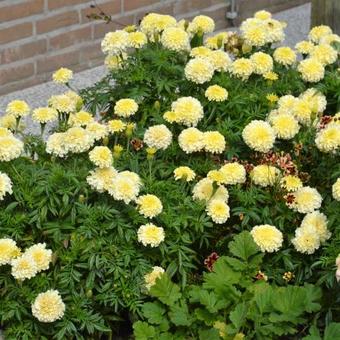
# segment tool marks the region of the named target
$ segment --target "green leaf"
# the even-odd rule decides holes
[[[234,310],[230,313],[230,319],[235,327],[236,328],[236,332],[238,332],[243,325],[246,319],[248,309],[246,303],[244,302],[239,304],[238,304]]]
[[[314,325],[310,327],[309,331],[309,335],[303,338],[303,340],[322,340],[321,335],[320,337],[320,333],[318,329],[315,325]]]
[[[156,335],[156,331],[154,327],[149,325],[146,322],[138,321],[133,324],[134,334],[136,340],[141,340],[154,339],[155,335]]]
[[[333,323],[335,322],[331,323],[326,327],[324,335],[324,340],[331,340],[340,339],[340,323]]]
[[[304,286],[304,290],[306,294],[305,305],[305,311],[309,313],[318,311],[321,307],[321,305],[315,301],[320,301],[320,300],[322,296],[322,292],[320,287],[317,287],[311,284],[305,284]]]
[[[174,305],[170,307],[169,317],[173,324],[177,326],[190,326],[192,322],[189,314],[187,305],[183,304],[185,305],[180,306],[178,305]]]
[[[213,313],[211,313],[204,308],[196,308],[194,312],[197,319],[203,321],[207,325],[212,325],[216,319],[216,315]]]
[[[156,297],[162,302],[167,305],[171,306],[172,305],[181,297],[180,288],[172,282],[166,274],[163,274],[161,277],[156,279],[156,284],[151,287],[150,291],[150,295]]]
[[[213,340],[220,340],[219,331],[217,329],[213,328],[206,330],[200,330],[199,333],[199,339],[202,340],[208,340],[206,339]]]
[[[252,237],[248,231],[244,231],[234,237],[234,240],[229,243],[229,249],[233,255],[245,261],[249,262],[249,258],[259,252],[259,249],[255,243]]]
[[[200,298],[200,303],[205,306],[208,310],[209,312],[214,313],[228,305],[224,299],[218,299],[215,293],[213,292],[209,292],[205,290],[201,290],[199,298]]]
[[[163,320],[165,312],[167,312],[165,310],[160,303],[156,302],[152,303],[151,302],[147,302],[146,304],[145,302],[142,308],[143,315],[148,319],[149,323],[154,324],[161,324]]]

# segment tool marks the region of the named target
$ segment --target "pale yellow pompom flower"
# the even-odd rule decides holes
[[[287,203],[288,207],[294,210],[304,214],[312,212],[320,208],[322,202],[322,198],[318,191],[314,188],[312,188],[308,186],[300,188],[298,190],[291,194],[292,196],[293,194],[293,202],[291,203]]]
[[[289,66],[295,63],[297,56],[296,58],[296,53],[289,47],[284,47],[286,46],[275,49],[273,56],[275,61],[285,66]]]
[[[155,266],[153,267],[151,272],[144,275],[144,279],[145,285],[148,291],[156,282],[157,278],[160,278],[163,274],[165,272],[163,268],[158,266]]]
[[[262,187],[273,186],[279,179],[280,173],[279,169],[275,167],[263,164],[264,165],[259,165],[254,167],[250,174],[253,183]]]
[[[253,238],[255,243],[258,245],[262,252],[266,252],[270,253],[278,251],[281,247],[283,242],[283,236],[281,232],[274,226],[265,224],[263,225],[259,225],[252,228],[251,232],[250,232]]]
[[[7,114],[11,115],[16,118],[20,118],[26,116],[30,113],[30,108],[26,102],[22,100],[13,100],[7,105],[6,110],[6,114]]]
[[[158,227],[152,223],[148,223],[139,227],[137,234],[138,236],[138,242],[142,243],[145,246],[157,247],[160,243],[164,241],[165,237],[164,229],[162,227]]]
[[[226,202],[224,200],[218,199],[212,199],[207,205],[206,209],[207,215],[211,217],[214,222],[218,224],[222,224],[226,222],[230,216],[230,209]]]
[[[311,41],[315,43],[319,43],[320,39],[324,37],[333,33],[331,28],[329,26],[323,25],[319,25],[321,26],[316,26],[311,29],[308,35],[308,37]]]
[[[17,158],[20,157],[24,150],[24,146],[23,142],[13,136],[6,136],[4,137],[0,137],[0,161],[5,161],[7,162]]]
[[[204,140],[204,133],[195,128],[191,127],[193,128],[188,128],[184,130],[179,134],[178,138],[178,142],[180,147],[183,151],[187,153],[191,153],[200,151],[205,147]]]
[[[257,120],[253,120],[243,129],[242,134],[243,139],[246,144],[252,149],[259,152],[267,152],[273,147],[275,140],[275,132],[268,122]]]
[[[320,130],[316,135],[315,143],[318,149],[323,152],[335,152],[340,146],[340,124],[330,123],[325,128]]]
[[[170,27],[166,29],[162,32],[161,38],[161,42],[164,47],[170,50],[179,52],[182,51],[186,51],[190,50],[190,44],[189,37],[188,33],[180,28],[174,27]]]
[[[314,253],[320,246],[320,240],[319,236],[314,230],[300,227],[295,230],[295,237],[292,239],[292,243],[297,251],[301,253],[304,253],[309,255]]]
[[[188,31],[194,33],[200,32],[204,33],[204,34],[213,32],[215,28],[215,24],[213,19],[207,16],[203,15],[201,15],[194,17],[194,18],[190,24],[189,23]]]
[[[190,168],[186,166],[181,166],[177,168],[173,171],[176,182],[178,180],[183,180],[187,182],[193,181],[196,176],[195,172]]]
[[[55,83],[61,84],[65,84],[69,82],[73,77],[73,71],[67,68],[61,68],[59,69],[53,73],[52,78]]]
[[[118,55],[126,51],[126,50],[129,45],[129,33],[123,30],[118,30],[114,32],[108,32],[104,37],[101,43],[101,47],[104,54],[113,55]]]
[[[110,167],[104,168],[97,168],[94,170],[90,171],[89,177],[88,175],[86,179],[86,180],[89,185],[95,190],[96,190],[101,193],[101,192],[108,191],[113,185],[113,180],[116,176],[118,173],[116,169],[111,166]]]
[[[332,186],[332,194],[334,199],[338,201],[340,201],[340,178],[338,178],[334,184]]]
[[[300,41],[302,42],[298,42],[295,46],[295,48],[299,53],[307,55],[308,54],[311,52],[314,46],[314,44],[309,41]]]
[[[161,125],[155,125],[148,128],[145,132],[143,140],[148,147],[152,147],[158,150],[163,150],[167,149],[170,145],[172,141],[172,134],[170,130],[163,124],[159,124]]]
[[[280,113],[271,116],[270,122],[277,138],[287,140],[294,138],[295,136],[299,131],[300,127],[298,121],[291,114],[285,113]]]
[[[176,122],[183,124],[186,126],[196,126],[201,119],[203,118],[204,114],[203,107],[200,102],[200,101],[195,98],[188,96],[190,97],[181,97],[174,101],[171,106],[171,110],[175,116]]]
[[[224,88],[218,85],[211,85],[213,86],[209,86],[205,92],[205,96],[209,101],[213,101],[220,102],[227,100],[228,96],[228,91]]]
[[[256,52],[250,56],[250,61],[252,62],[253,66],[253,72],[256,74],[263,75],[273,70],[273,61],[272,57],[268,54],[261,52]]]
[[[232,162],[234,163],[228,163],[224,165],[220,168],[220,170],[224,175],[225,179],[225,183],[224,184],[230,185],[241,184],[245,182],[246,180],[246,171],[243,165],[240,164],[236,162]]]
[[[254,18],[262,20],[266,20],[271,18],[272,17],[271,13],[265,10],[259,10],[261,11],[257,11],[254,15]]]
[[[307,230],[307,229],[315,233],[319,236],[320,242],[324,242],[330,238],[331,234],[327,228],[327,223],[328,223],[326,215],[323,214],[318,211],[316,211],[306,214],[301,223],[301,228]]]
[[[289,192],[293,192],[299,189],[303,186],[301,179],[299,177],[291,175],[288,175],[283,177],[282,178],[280,181],[280,184],[282,188],[283,188]]]
[[[310,53],[310,57],[315,59],[319,61],[323,66],[327,65],[332,64],[336,62],[338,58],[338,51],[328,44],[321,44],[314,47],[313,48]]]
[[[114,113],[119,116],[122,117],[129,117],[133,115],[137,112],[138,108],[138,105],[133,99],[125,98],[117,101],[114,107]]]
[[[254,70],[253,64],[251,60],[244,58],[238,58],[240,59],[236,59],[231,65],[230,68],[230,72],[235,76],[242,79],[243,81],[247,80]]]
[[[111,152],[109,148],[105,146],[96,146],[94,149],[89,152],[89,157],[90,161],[98,167],[101,168],[107,168],[111,166],[113,161],[112,153]]]
[[[90,112],[84,111],[82,110],[71,115],[69,121],[70,124],[74,126],[86,126],[90,123],[94,122],[94,118],[92,114]]]
[[[29,254],[25,254],[21,256],[12,260],[11,263],[12,268],[11,271],[12,276],[16,279],[19,280],[23,281],[23,280],[32,278],[33,277],[37,275],[38,269],[37,265],[32,256],[28,255]]]
[[[147,36],[142,32],[137,31],[135,32],[130,32],[128,36],[129,44],[131,47],[138,49],[144,46],[147,42]]]
[[[13,259],[20,255],[20,250],[17,246],[15,241],[9,238],[3,238],[1,239],[0,240],[0,266],[3,265],[10,264]]]
[[[318,82],[324,78],[324,72],[325,72],[323,64],[321,62],[314,58],[309,58],[302,60],[299,64],[297,69],[300,73],[303,80],[309,82]]]
[[[7,174],[3,173],[0,170],[0,200],[1,202],[4,198],[6,194],[11,194],[13,193],[12,188],[12,184],[11,180]]]
[[[223,135],[217,131],[208,131],[203,133],[203,139],[204,147],[205,151],[210,152],[214,154],[218,154],[222,153],[225,149],[226,145],[225,139]]]
[[[139,196],[136,202],[138,209],[139,213],[143,215],[144,217],[148,218],[152,218],[158,215],[162,212],[163,208],[162,202],[161,201],[157,196],[149,194],[145,195]]]
[[[32,315],[36,318],[41,322],[48,323],[61,319],[64,315],[65,310],[65,306],[59,293],[57,290],[49,290],[45,292],[38,294],[31,307],[32,309]]]
[[[213,76],[214,72],[214,68],[207,58],[194,58],[189,61],[186,65],[184,70],[186,79],[193,82],[197,84],[202,84],[211,80]]]
[[[113,134],[116,133],[124,131],[126,127],[126,124],[121,120],[117,119],[113,119],[113,120],[108,121],[107,125],[108,129],[109,132]]]
[[[44,243],[38,243],[26,249],[24,255],[28,255],[32,257],[32,258],[35,262],[37,267],[37,272],[43,271],[48,269],[50,264],[52,260],[52,250],[48,249],[46,249],[46,244]]]
[[[56,120],[58,116],[58,112],[54,108],[46,107],[40,107],[38,108],[33,110],[32,116],[32,120],[37,122],[41,124],[43,124],[54,121]]]

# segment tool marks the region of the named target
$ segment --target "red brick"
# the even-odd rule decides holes
[[[132,0],[124,0],[124,12],[126,12],[131,11],[136,9],[140,9],[144,7],[152,5],[161,1],[157,0],[138,0],[140,1]]]
[[[22,60],[38,55],[45,53],[47,49],[47,43],[45,39],[42,39],[37,41],[26,43],[18,46],[5,48],[0,52],[0,64],[10,63],[15,61]]]
[[[33,33],[33,28],[32,23],[24,23],[20,24],[17,24],[13,26],[2,29],[0,29],[0,44],[3,44],[15,41],[31,36]]]
[[[71,67],[78,64],[79,62],[79,50],[75,50],[77,51],[65,52],[62,54],[50,56],[46,56],[42,58],[40,58],[37,62],[37,74],[54,71],[59,68],[62,67]]]
[[[206,9],[210,7],[218,4],[222,4],[226,5],[226,1],[224,0],[187,0],[185,1],[179,1],[174,4],[174,15],[183,15],[187,14],[191,12],[195,12],[199,11],[203,9]]]
[[[201,13],[202,15],[206,15],[212,18],[214,18],[215,24],[215,30],[219,30],[226,27],[228,24],[225,14],[227,10],[228,9],[227,4],[221,4],[220,6],[216,6],[210,9],[203,10]]]
[[[100,43],[100,41],[99,41],[95,43],[94,42],[90,44],[92,45],[82,47],[80,51],[80,63],[88,62],[92,60],[93,59],[101,58],[103,63],[104,61],[104,55],[101,50]]]
[[[52,10],[64,7],[69,6],[75,5],[83,3],[89,3],[89,6],[91,2],[88,0],[48,0],[48,9],[51,10]]]
[[[78,12],[74,10],[75,11],[68,11],[55,15],[54,16],[39,20],[36,24],[37,34],[39,34],[55,30],[59,28],[66,27],[75,24],[79,23],[79,21]]]
[[[12,82],[27,78],[33,75],[34,73],[34,64],[32,63],[28,63],[28,64],[17,66],[10,67],[6,66],[5,68],[0,69],[0,85],[5,85]]]
[[[22,3],[5,6],[0,8],[0,22],[4,22],[16,19],[27,17],[35,14],[42,13],[44,9],[44,0],[29,0],[31,1],[26,1]]]
[[[91,26],[87,26],[82,28],[56,35],[49,40],[50,44],[49,44],[51,49],[60,49],[85,41],[91,40]]]
[[[98,4],[99,8],[90,8],[90,6],[81,10],[81,19],[82,23],[86,23],[92,20],[87,17],[87,15],[92,14],[100,14],[100,10],[101,11],[107,15],[112,16],[114,16],[121,13],[122,9],[121,8],[121,0],[111,0],[104,3],[102,3]]]

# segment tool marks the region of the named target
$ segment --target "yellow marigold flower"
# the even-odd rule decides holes
[[[125,133],[127,137],[131,137],[136,127],[136,124],[134,123],[129,123],[127,124],[126,125],[126,129]]]
[[[86,179],[88,184],[95,190],[96,190],[101,193],[105,191],[107,191],[111,188],[113,184],[113,180],[117,174],[117,170],[110,166],[111,167],[103,168],[96,168],[95,170],[91,171],[90,170],[90,174]]]
[[[143,195],[139,197],[136,201],[137,207],[138,205],[138,210],[144,217],[148,218],[152,218],[158,215],[162,212],[163,208],[162,202],[160,200],[157,196],[149,194],[145,195]]]
[[[330,123],[323,129],[318,132],[316,136],[315,142],[318,149],[323,152],[333,152],[337,150],[340,146],[340,124]]]
[[[67,68],[61,68],[54,72],[52,76],[53,80],[55,83],[64,84],[68,83],[73,77],[73,71]]]
[[[65,306],[59,293],[57,290],[49,290],[45,292],[38,294],[32,305],[32,315],[36,318],[41,322],[48,323],[61,319],[64,315],[65,310]]]
[[[0,201],[3,200],[6,194],[12,194],[12,184],[11,180],[7,174],[3,173],[0,170]],[[1,138],[0,140],[1,142]]]
[[[133,115],[137,112],[138,108],[138,104],[132,99],[121,99],[117,101],[114,107],[114,113],[119,116],[124,117],[129,117]]]
[[[299,131],[300,127],[298,121],[291,114],[283,113],[278,113],[280,114],[272,115],[271,118],[270,122],[277,138],[288,140],[294,138],[295,136]]]
[[[211,217],[214,222],[218,224],[222,224],[226,222],[230,216],[230,209],[226,202],[224,200],[216,199],[212,199],[207,205],[206,209],[207,215]]]
[[[193,57],[208,57],[211,53],[212,51],[208,48],[204,46],[197,46],[199,47],[194,47],[190,52],[190,56]]]
[[[227,202],[229,197],[228,190],[223,186],[219,186],[214,194],[213,180],[209,179],[210,178],[205,178],[201,180],[194,186],[193,191],[193,199],[198,200],[203,200],[207,202],[211,199],[219,199],[223,200]]]
[[[154,266],[153,268],[152,266],[152,271],[144,276],[145,287],[149,290],[156,282],[157,278],[160,278],[163,274],[165,272],[163,268],[158,266]]]
[[[108,190],[110,195],[116,200],[122,200],[125,204],[129,204],[132,201],[136,200],[139,193],[140,188],[141,184],[141,181],[138,175],[132,172],[124,171],[119,173],[114,177],[112,181],[112,186]]]
[[[143,47],[147,42],[147,37],[143,32],[139,32],[138,31],[134,32],[130,32],[128,36],[128,40],[129,46],[130,46],[137,49]]]
[[[9,114],[3,115],[5,116],[0,117],[0,126],[4,128],[14,130],[16,126],[16,119],[13,115]]]
[[[11,273],[14,278],[18,280],[22,280],[29,279],[33,277],[37,274],[38,270],[38,269],[37,265],[31,255],[25,254],[21,256],[12,260],[11,263],[12,268]]]
[[[86,130],[95,141],[101,140],[102,139],[106,137],[109,133],[109,132],[106,125],[98,123],[99,122],[94,121],[89,123],[88,123],[86,127]]]
[[[319,236],[320,242],[324,242],[330,238],[331,234],[327,228],[327,219],[326,215],[323,214],[318,211],[315,211],[310,213],[306,214],[301,223],[301,228],[307,230],[307,229],[313,232]]]
[[[243,139],[248,146],[256,151],[263,152],[267,152],[273,147],[275,140],[275,133],[270,124],[264,121],[256,120],[252,120],[243,130],[242,135]]]
[[[152,37],[155,33],[159,33],[166,29],[166,28],[176,26],[177,22],[176,23],[176,19],[169,15],[164,15],[155,13],[151,13],[147,15],[142,19],[140,26],[141,31],[148,35]]]
[[[332,186],[332,194],[334,199],[338,201],[340,201],[340,178],[338,178],[334,184]]]
[[[151,223],[147,223],[147,224],[140,226],[137,233],[139,242],[146,246],[150,245],[151,247],[155,247],[159,246],[160,243],[164,241],[165,237],[164,229],[162,227],[158,227],[155,225]]]
[[[295,46],[295,48],[299,53],[304,54],[306,55],[310,53],[314,47],[314,44],[309,41],[300,41],[302,42],[298,42]]]
[[[314,188],[312,188],[308,186],[300,188],[292,194],[293,196],[293,202],[291,203],[287,203],[289,208],[304,214],[312,212],[320,208],[322,202],[322,198],[318,191]]]
[[[266,98],[270,103],[274,103],[277,102],[279,98],[278,97],[276,94],[271,93],[267,95],[266,94]]]
[[[108,32],[104,37],[104,38],[101,43],[101,47],[104,54],[111,55],[118,55],[126,51],[126,50],[129,45],[129,33],[123,30],[118,30],[114,32]]]
[[[196,98],[190,97],[181,97],[172,103],[171,107],[171,111],[175,113],[176,117],[176,122],[184,124],[186,126],[196,126],[201,119],[202,119],[204,114],[202,105]]]
[[[316,234],[314,230],[310,229],[301,228],[297,228],[295,232],[295,237],[292,239],[292,243],[297,251],[303,253],[309,254],[309,255],[314,253],[320,246],[320,239],[318,235],[319,234]]]
[[[311,29],[308,35],[308,37],[311,41],[315,43],[319,43],[320,39],[325,36],[329,35],[333,33],[331,28],[329,26],[323,25],[319,25],[321,26],[316,26]]]
[[[40,107],[36,109],[35,109],[32,114],[32,119],[37,122],[43,124],[56,120],[58,116],[58,112],[54,109],[49,107]]]
[[[266,20],[271,18],[272,17],[271,13],[265,10],[259,10],[261,11],[257,11],[254,15],[254,18],[262,20]]]
[[[224,165],[220,168],[220,172],[222,172],[224,176],[224,184],[230,185],[241,184],[245,182],[246,180],[246,171],[243,165],[240,164],[236,162],[232,162],[234,163],[228,163]]]
[[[253,72],[256,74],[263,75],[269,72],[273,69],[273,60],[271,56],[265,53],[261,52],[257,52],[253,54],[252,54],[250,58],[250,60],[253,64]]]
[[[267,252],[271,253],[279,250],[282,245],[283,241],[283,236],[281,232],[274,226],[266,224],[262,225],[259,225],[252,228],[251,232],[250,232],[253,238],[255,243],[258,245],[262,252]]]
[[[195,128],[187,128],[180,133],[178,137],[178,142],[180,147],[183,151],[187,153],[191,153],[201,151],[204,147],[205,146],[204,141],[204,133]]]
[[[68,152],[79,153],[87,151],[93,144],[94,142],[93,136],[86,130],[80,127],[73,127],[69,129],[63,134],[64,138],[63,142]]]
[[[74,106],[75,106],[75,111],[80,111],[83,105],[83,100],[76,92],[72,91],[68,91],[63,94],[66,96],[72,101]]]
[[[334,42],[340,42],[340,36],[336,34],[331,34],[321,37],[320,42],[320,44],[327,44],[331,45]]]
[[[278,80],[278,74],[274,72],[270,71],[271,72],[268,72],[264,74],[263,73],[263,78],[267,80],[274,81]]]
[[[77,105],[77,103],[70,96],[65,94],[60,94],[62,95],[56,95],[51,97],[48,102],[50,106],[60,112],[69,113],[76,111]]]
[[[189,32],[194,33],[200,32],[204,33],[204,34],[213,32],[215,28],[215,24],[213,19],[207,16],[203,15],[200,15],[195,17],[189,25],[188,30]]]
[[[253,64],[250,59],[242,58],[238,58],[240,59],[236,59],[231,65],[230,68],[230,72],[235,76],[242,79],[244,81],[248,79],[253,72],[254,71]]]
[[[228,98],[228,91],[224,88],[218,85],[211,85],[213,86],[209,86],[205,92],[205,97],[210,101],[215,101],[219,102],[224,101]]]
[[[285,66],[289,66],[295,63],[296,59],[296,53],[289,47],[280,47],[276,49],[275,50],[273,56],[275,61]]]
[[[291,95],[287,95],[280,97],[280,98],[278,102],[278,108],[280,113],[286,113],[293,114],[298,99]]]
[[[174,27],[170,27],[166,29],[162,32],[161,38],[161,42],[164,47],[170,50],[179,52],[182,51],[186,51],[190,50],[190,45],[189,36],[187,32],[180,28]]]
[[[8,129],[3,127],[0,127],[0,138],[3,137],[14,137],[13,133]]]
[[[295,104],[292,112],[296,119],[302,124],[309,124],[311,120],[312,111],[311,102],[305,99],[300,99],[300,98],[295,101]]]
[[[94,121],[94,118],[92,114],[86,111],[80,111],[71,115],[69,121],[71,125],[76,126],[86,126]]]
[[[214,72],[214,68],[210,62],[205,58],[194,58],[189,61],[186,65],[184,70],[186,79],[193,82],[197,84],[202,84],[211,80],[213,76]]]
[[[44,243],[39,243],[30,247],[25,251],[24,255],[28,255],[32,257],[32,258],[35,262],[37,267],[37,272],[44,271],[42,270],[47,270],[49,267],[49,265],[52,260],[52,252],[50,249],[46,249],[46,244]]]
[[[280,170],[275,167],[267,165],[257,165],[259,166],[255,166],[253,170],[251,171],[250,176],[252,180],[253,183],[262,187],[272,186],[278,181],[280,174]]]
[[[158,150],[160,149],[164,150],[168,148],[172,141],[172,134],[170,130],[163,124],[159,125],[156,125],[148,128],[145,132],[144,136],[144,140],[145,144],[149,147],[152,147]]]
[[[116,119],[108,121],[107,125],[109,132],[114,134],[115,133],[124,131],[126,127],[126,125],[123,121],[118,119]]]
[[[146,147],[147,159],[148,160],[152,160],[154,158],[157,151],[157,149],[153,147],[148,147],[147,149]]]
[[[307,82],[317,82],[324,78],[324,67],[321,62],[314,58],[306,58],[308,59],[303,60],[299,63],[298,68],[297,68],[300,73],[303,80]]]
[[[182,166],[177,168],[173,171],[176,182],[178,180],[184,180],[188,182],[192,181],[196,176],[195,172],[190,168],[186,166]]]
[[[338,57],[338,52],[331,46],[327,44],[321,44],[316,46],[315,45],[311,51],[309,56],[317,60],[323,65],[328,65],[333,63],[337,61]]]
[[[46,144],[46,151],[47,153],[55,155],[59,157],[64,157],[68,153],[68,149],[65,143],[64,142],[65,133],[54,133],[48,137]]]
[[[112,153],[111,152],[109,148],[105,146],[97,146],[92,150],[90,151],[89,156],[90,161],[100,168],[107,168],[111,166],[113,161]]]
[[[217,131],[208,131],[203,133],[203,140],[205,152],[206,151],[213,153],[221,153],[225,150],[226,144],[225,139],[223,135]]]
[[[320,92],[314,88],[309,88],[300,95],[299,98],[304,100],[308,102],[311,109],[313,113],[319,113],[323,112],[326,108],[327,102],[326,97]]]
[[[179,119],[176,113],[177,112],[169,111],[168,111],[163,114],[163,117],[167,122],[172,123],[179,121]]]
[[[21,156],[21,155],[24,150],[24,144],[18,139],[13,136],[7,136],[3,137],[0,137],[0,161],[5,161],[7,162],[17,158]]]
[[[20,118],[26,116],[30,113],[30,108],[26,102],[21,100],[13,100],[15,101],[11,101],[7,106],[6,110],[6,114],[8,114],[13,116],[16,118]]]
[[[290,192],[293,192],[299,189],[303,186],[302,182],[299,177],[291,175],[287,175],[282,178],[280,182],[281,187],[285,189]]]
[[[1,239],[0,240],[0,266],[3,265],[10,264],[13,259],[17,257],[20,253],[20,249],[17,246],[15,241],[11,239],[7,238],[3,238]]]
[[[207,178],[211,179],[214,182],[220,185],[221,184],[225,184],[226,178],[225,174],[219,170],[210,170],[207,175]]]
[[[243,37],[245,41],[245,43],[251,46],[261,47],[261,46],[265,45],[268,41],[266,32],[263,26],[252,26],[243,31]]]
[[[224,71],[224,72],[228,71],[232,61],[227,53],[221,50],[217,50],[215,51],[211,51],[209,55],[205,57],[211,64],[213,67],[215,71],[220,72]]]

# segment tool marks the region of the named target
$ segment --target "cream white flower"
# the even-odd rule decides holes
[[[159,125],[155,125],[148,128],[145,132],[144,137],[144,141],[147,146],[150,147],[156,148],[158,150],[160,149],[164,150],[168,148],[172,141],[172,134],[170,130],[163,124]]]
[[[138,241],[144,245],[145,246],[157,247],[160,243],[164,241],[165,237],[164,229],[162,227],[158,227],[152,223],[148,223],[139,227],[137,234],[138,234]]]

